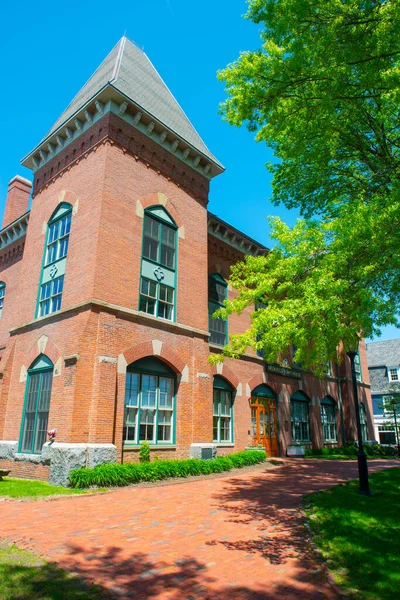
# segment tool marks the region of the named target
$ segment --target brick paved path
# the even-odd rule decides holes
[[[264,466],[232,476],[159,485],[125,488],[101,495],[68,497],[45,501],[19,502],[11,501],[1,502],[1,537],[58,562],[60,566],[102,585],[116,598],[192,600],[250,600],[337,599],[303,537],[304,532],[298,508],[302,495],[330,486],[348,477],[355,478],[357,467],[355,462],[310,460],[301,462],[293,461],[268,471]],[[381,460],[370,463],[370,471],[393,466],[393,462]]]

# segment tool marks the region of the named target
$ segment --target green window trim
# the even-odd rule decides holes
[[[228,341],[228,319],[214,319],[213,314],[220,308],[224,307],[224,302],[228,296],[228,284],[217,272],[209,276],[208,301],[209,323],[209,329],[210,333],[209,342],[219,346],[225,346]]]
[[[6,288],[6,284],[2,281],[0,281],[0,319],[1,321],[4,305],[5,294]]]
[[[213,387],[213,442],[219,444],[234,444],[234,390],[227,381],[220,377],[215,375]]]
[[[367,417],[365,405],[361,402],[359,404],[359,412],[361,428],[362,440],[363,442],[368,441],[368,430]]]
[[[67,203],[61,203],[54,212],[47,225],[45,245],[42,259],[42,263],[36,309],[36,318],[46,316],[54,313],[61,309],[67,258],[68,253],[70,232],[72,220],[72,206]]]
[[[323,437],[325,442],[329,443],[333,443],[337,442],[337,418],[336,405],[333,399],[329,397],[325,397],[325,398],[321,400],[320,406],[321,410],[321,421]]]
[[[292,437],[292,443],[308,443],[311,441],[310,432],[310,420],[309,409],[310,401],[305,394],[300,391],[296,391],[292,396],[290,402],[291,425]]]
[[[176,441],[176,374],[160,360],[148,357],[140,360],[128,367],[126,374],[123,440],[124,445],[138,446],[142,441],[147,440],[151,446],[164,447],[174,445]]]
[[[139,311],[174,322],[176,318],[177,261],[178,251],[178,227],[169,214],[162,205],[151,207],[145,210],[143,222],[141,272],[139,288]]]
[[[265,384],[260,384],[260,385],[253,389],[251,393],[251,397],[270,398],[277,399],[277,397],[273,390],[268,386]]]
[[[26,384],[24,404],[22,416],[18,450],[21,453],[34,454],[40,454],[43,446],[47,439],[48,419],[50,406],[54,365],[46,355],[40,355],[32,365],[28,371]]]
[[[356,376],[357,381],[362,381],[362,371],[361,366],[360,355],[359,351],[358,351],[354,358],[354,365]]]

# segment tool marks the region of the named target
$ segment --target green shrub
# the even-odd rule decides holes
[[[266,461],[266,453],[255,450],[248,450],[211,460],[190,459],[184,460],[160,460],[153,462],[147,462],[120,464],[111,463],[100,465],[93,468],[82,468],[71,471],[69,477],[71,486],[75,488],[104,487],[111,487],[124,486],[141,482],[149,482],[177,477],[182,478],[195,475],[204,475],[228,471],[234,468],[249,466]]]
[[[141,463],[150,462],[150,445],[148,441],[142,441],[140,447],[139,456],[139,460]]]
[[[356,457],[358,452],[358,446],[357,442],[352,441],[347,443],[342,447],[322,448],[310,449],[306,449],[305,456],[311,457],[324,456],[328,457],[333,456],[337,456]],[[389,457],[398,455],[395,446],[382,446],[378,444],[364,444],[364,449],[367,456],[372,457],[376,456]]]

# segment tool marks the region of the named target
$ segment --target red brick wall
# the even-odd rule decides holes
[[[24,251],[24,244],[25,238],[23,237],[0,251],[0,280],[6,284],[5,294],[2,315],[0,322],[0,348],[6,347],[9,336],[9,330],[20,323],[20,297],[18,292],[20,279],[20,273]]]
[[[22,461],[16,461],[10,460],[0,459],[0,468],[2,469],[11,470],[9,477],[13,477],[25,479],[38,479],[44,481],[49,481],[49,467],[45,465],[36,464],[28,462]]]
[[[105,146],[101,146],[93,152],[38,194],[33,198],[25,246],[24,259],[21,267],[19,291],[20,302],[19,311],[21,325],[35,318],[36,307],[45,241],[47,224],[52,214],[60,202],[67,202],[75,206],[72,221],[62,303],[62,309],[92,297],[94,285],[96,254],[101,211],[106,150]]]
[[[138,310],[138,298],[142,241],[143,218],[137,215],[138,206],[143,208],[152,204],[160,204],[157,193],[163,194],[167,200],[166,208],[177,221],[183,222],[183,227],[180,231],[178,249],[177,321],[186,325],[204,330],[208,329],[207,303],[207,213],[205,208],[193,197],[175,184],[123,151],[117,146],[108,146],[106,170],[98,249],[94,296],[104,301]]]

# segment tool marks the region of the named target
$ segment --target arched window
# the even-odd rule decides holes
[[[321,423],[322,423],[324,442],[337,442],[337,432],[336,411],[336,407],[335,403],[331,397],[326,397],[321,400]]]
[[[368,440],[368,431],[367,418],[365,405],[361,402],[359,405],[360,422],[361,426],[362,441],[364,442]]]
[[[5,293],[6,288],[6,284],[4,282],[0,282],[0,319],[2,318],[2,314],[3,310]]]
[[[37,313],[39,317],[47,315],[57,311],[61,308],[65,274],[72,214],[72,208],[70,204],[61,203],[53,215],[48,223],[46,245],[42,270]]]
[[[230,384],[223,378],[219,376],[214,376],[213,391],[213,440],[217,443],[233,443],[234,439],[233,422],[233,400],[234,390]]]
[[[146,210],[144,216],[140,290],[139,310],[155,316],[175,321],[176,303],[175,298],[176,294],[177,236],[177,226],[165,209],[160,205]]]
[[[176,375],[167,365],[158,359],[152,357],[148,357],[139,360],[128,366],[126,376],[125,399],[125,408],[123,438],[125,444],[131,444],[136,445],[146,440],[151,444],[170,444],[174,442],[175,436],[175,403]]]
[[[210,343],[223,346],[228,342],[228,333],[227,320],[223,319],[214,319],[212,316],[214,312],[223,306],[224,301],[227,297],[227,282],[218,274],[216,273],[209,276],[208,302],[209,318]]]
[[[291,414],[292,436],[292,443],[298,442],[303,443],[310,442],[309,400],[303,392],[297,391],[292,395],[290,403],[291,403]]]
[[[39,454],[46,440],[53,374],[53,364],[44,354],[37,358],[28,371],[23,414],[22,418],[19,451],[23,453],[30,453]]]

